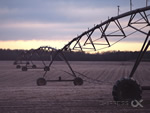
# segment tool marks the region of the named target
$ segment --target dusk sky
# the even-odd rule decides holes
[[[83,32],[90,28],[94,26],[94,24],[98,24],[102,21],[105,21],[108,17],[117,16],[117,6],[120,5],[120,13],[126,12],[130,10],[129,1],[131,0],[0,0],[0,48],[7,49],[7,48],[12,49],[26,49],[37,48],[41,46],[47,45],[59,48],[63,47],[67,42]],[[146,3],[145,0],[132,0],[133,4],[133,9],[144,7]],[[127,40],[123,43],[128,43],[130,48],[133,42],[137,46],[141,44],[141,42],[133,39],[134,40]],[[120,48],[117,50],[129,50],[123,47],[125,46],[120,47],[121,45],[116,46],[114,49]],[[131,50],[139,50],[136,47]]]

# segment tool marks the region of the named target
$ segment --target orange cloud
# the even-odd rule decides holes
[[[29,49],[27,50],[32,49],[36,49],[41,46],[50,46],[55,48],[59,48],[58,49],[63,47],[66,43],[65,41],[60,40],[54,41],[56,40],[49,41],[51,40],[31,40],[27,41],[19,40],[17,41],[0,41],[0,48],[5,49]]]
[[[29,49],[27,50],[32,49],[36,49],[41,46],[50,46],[58,49],[62,48],[65,44],[67,44],[68,41],[66,40],[67,41],[61,40],[32,40],[26,41],[21,40],[17,41],[0,41],[0,48],[5,49]],[[142,45],[142,43],[138,42],[134,43],[136,42],[121,42],[117,44],[116,44],[111,47],[97,51],[95,52],[115,51],[113,50],[117,51],[119,50],[122,51],[139,51],[141,49]],[[96,51],[91,50],[93,51],[85,50],[85,52],[89,52],[93,53]],[[97,48],[99,49],[102,47]]]

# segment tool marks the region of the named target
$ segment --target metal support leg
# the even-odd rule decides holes
[[[52,59],[52,60],[49,65],[48,67],[51,67],[52,64],[58,54],[61,54],[64,60],[68,66],[72,73],[75,78],[76,76],[76,75],[74,71],[68,61],[64,54],[63,54],[61,50],[58,50],[55,54],[53,58]],[[47,72],[48,71],[46,71],[43,76],[44,78],[46,76]]]
[[[67,64],[71,71],[74,77],[76,77],[76,75],[70,64],[64,54],[61,52],[61,56],[62,55],[64,60]]]
[[[52,59],[49,65],[47,66],[50,67],[57,56],[60,52],[62,50],[58,50],[58,52],[57,50],[55,54],[53,58],[52,56]]]
[[[150,31],[149,34],[148,34],[146,39],[141,50],[137,58],[133,68],[130,74],[130,76],[129,76],[130,78],[133,77],[133,76],[138,66],[138,67],[146,51],[147,51],[148,47],[150,46],[150,40],[148,41],[147,45],[146,45],[147,40],[150,34]],[[144,49],[144,48],[146,48]],[[146,45],[146,46],[145,45]]]
[[[55,55],[54,56],[53,58],[52,56],[52,59],[49,65],[47,66],[50,68],[53,62],[59,53],[60,51],[61,50],[56,51]],[[43,76],[44,78],[46,76],[47,72],[46,70]]]

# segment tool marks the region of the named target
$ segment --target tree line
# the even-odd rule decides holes
[[[139,53],[138,51],[110,51],[101,53],[97,53],[93,54],[82,52],[72,52],[72,51],[70,52],[66,51],[68,52],[64,52],[64,54],[68,60],[73,61],[132,61],[136,60],[137,57]],[[3,61],[10,60],[10,61],[14,60],[13,61],[17,59],[18,58],[18,54],[19,55],[25,50],[14,50],[4,49],[0,49],[0,60]],[[150,51],[147,51],[144,56],[142,60],[146,61],[150,61]],[[41,56],[43,57],[43,60],[49,60],[49,57],[46,53],[45,56]],[[32,60],[40,60],[42,59],[38,58],[34,55],[33,54]],[[56,60],[60,60],[62,59],[56,58]]]

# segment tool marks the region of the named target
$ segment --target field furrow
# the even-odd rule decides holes
[[[120,105],[116,104],[113,100],[112,93],[112,88],[116,81],[124,77],[128,77],[132,69],[134,62],[70,62],[71,65],[77,76],[81,77],[84,81],[83,86],[74,86],[73,82],[48,82],[46,86],[37,86],[36,81],[39,77],[43,77],[44,72],[43,69],[33,69],[35,70],[30,69],[26,72],[22,72],[21,69],[16,69],[14,65],[11,64],[14,62],[8,61],[0,62],[0,113],[122,113],[150,113],[150,91],[143,91],[142,98],[143,96],[143,100],[142,104],[145,108],[134,108],[129,105]],[[69,79],[73,80],[75,78],[67,73],[71,73],[67,65],[63,62],[55,62],[49,72],[48,71],[45,78],[48,80],[57,80],[61,76],[63,80]],[[135,80],[139,81],[140,85],[150,85],[150,67],[149,69],[150,63],[148,62],[142,62],[135,73],[133,77]],[[40,67],[41,62],[34,62]]]

